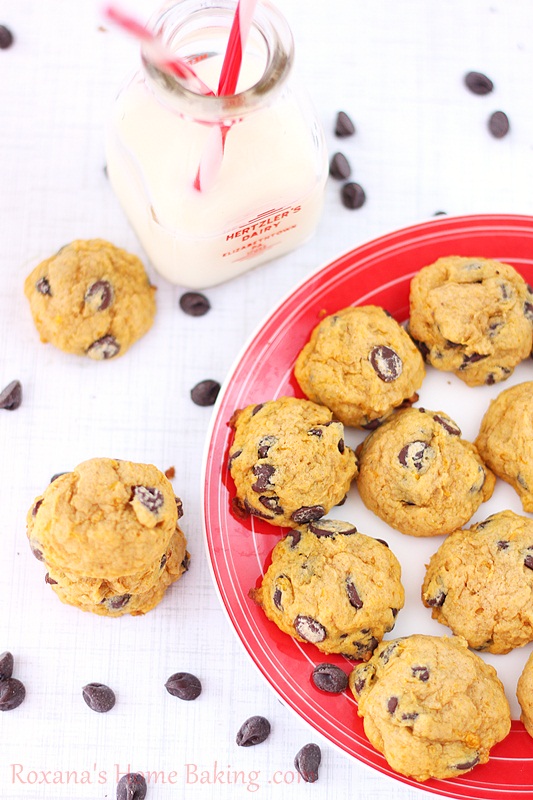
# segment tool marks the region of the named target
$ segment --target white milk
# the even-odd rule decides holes
[[[208,287],[230,279],[261,263],[290,251],[312,235],[320,216],[328,165],[323,133],[317,121],[286,86],[261,106],[234,124],[227,134],[222,165],[213,186],[203,192],[195,189],[193,183],[212,126],[186,118],[161,102],[161,91],[155,92],[144,74],[139,72],[117,98],[107,140],[107,170],[113,188],[146,253],[156,269],[171,282],[194,288]],[[214,56],[195,65],[196,72],[209,86],[216,87],[223,57]],[[257,59],[244,58],[238,91],[252,85],[261,77],[263,66]]]

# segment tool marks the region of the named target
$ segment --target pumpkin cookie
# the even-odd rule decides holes
[[[404,592],[401,582],[401,569],[398,560],[384,542],[359,533],[351,523],[326,519],[302,525],[291,532],[275,546],[272,555],[272,562],[262,581],[260,588],[251,590],[250,595],[263,609],[265,613],[281,630],[299,640],[309,642],[325,653],[340,653],[351,658],[368,660],[385,633],[394,627],[396,616],[404,603]]]
[[[410,294],[410,333],[419,343],[427,361],[439,370],[451,371],[470,386],[496,383],[509,377],[517,364],[531,354],[533,338],[533,295],[531,289],[512,266],[489,259],[452,256],[438,259],[435,263],[422,269],[412,280]]]
[[[322,320],[314,330],[310,340],[299,354],[295,367],[295,376],[302,390],[309,399],[327,406],[345,425],[373,429],[396,408],[409,400],[421,385],[425,372],[424,363],[419,351],[403,328],[384,310],[376,306],[363,306],[346,308]]]
[[[495,483],[494,475],[483,463],[474,445],[462,439],[460,427],[443,412],[434,412],[419,407],[399,411],[367,437],[358,450],[359,464],[358,489],[365,505],[390,525],[403,533],[415,536],[430,536],[450,533],[468,522],[480,505],[492,495]]]
[[[531,653],[526,663],[518,681],[517,688],[517,697],[521,710],[521,719],[529,735],[533,737],[533,653]]]
[[[533,521],[508,510],[495,514],[465,530],[459,530],[449,535],[429,561],[422,589],[423,604],[432,609],[432,617],[451,628],[454,633],[462,635],[473,649],[484,650],[494,653],[506,653],[533,640]]]
[[[322,517],[335,505],[343,500],[357,471],[355,454],[344,442],[344,429],[342,423],[333,420],[331,410],[310,401],[288,397],[283,397],[236,411],[230,423],[235,430],[235,437],[229,453],[229,466],[236,489],[234,508],[241,514],[251,514],[266,520],[273,525],[293,527]]]
[[[533,512],[533,382],[525,382],[509,388],[502,392],[491,403],[483,418],[478,436],[475,443],[483,459],[496,475],[513,486],[520,497],[524,511]]]
[[[420,781],[458,777],[468,772],[477,765],[488,762],[490,749],[509,733],[511,721],[509,705],[494,668],[468,649],[463,637],[436,637],[417,634],[405,638],[381,643],[368,663],[355,667],[349,678],[349,685],[358,703],[358,714],[364,718],[364,729],[372,745],[383,754],[391,767],[398,772]]]
[[[24,290],[29,302],[35,325],[43,342],[49,342],[64,351],[98,360],[109,359],[123,354],[151,328],[155,312],[155,288],[151,285],[141,262],[137,257],[101,239],[74,241],[38,265],[25,280]]]

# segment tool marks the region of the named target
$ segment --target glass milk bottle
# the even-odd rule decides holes
[[[256,7],[235,95],[199,95],[180,79],[164,73],[143,51],[143,68],[124,86],[115,103],[107,137],[107,171],[113,188],[154,269],[170,281],[193,289],[216,285],[295,248],[313,233],[321,213],[328,166],[324,135],[307,99],[291,87],[290,75],[293,62],[293,38],[284,17],[266,0]],[[187,60],[201,79],[216,92],[235,7],[235,0],[185,0],[169,4],[150,27],[176,55]],[[221,164],[208,188],[194,188],[200,161],[205,162],[214,128],[227,127]]]

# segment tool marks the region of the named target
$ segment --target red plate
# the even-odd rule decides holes
[[[216,585],[224,607],[237,634],[250,656],[279,696],[307,722],[346,753],[401,782],[447,797],[492,800],[504,797],[533,798],[533,743],[520,722],[514,719],[509,737],[492,749],[490,761],[459,779],[418,783],[395,773],[367,741],[355,702],[349,693],[328,696],[315,688],[309,679],[314,664],[331,661],[350,672],[350,663],[341,657],[323,655],[311,645],[301,644],[280,631],[248,597],[249,589],[258,583],[273,547],[285,531],[256,518],[244,521],[233,516],[230,506],[233,486],[227,470],[227,455],[232,433],[227,423],[235,409],[284,395],[303,396],[291,373],[295,359],[324,312],[329,314],[348,305],[375,304],[385,307],[400,321],[407,317],[410,278],[422,267],[445,255],[483,256],[511,263],[533,285],[533,217],[512,215],[483,215],[436,219],[376,239],[345,254],[301,283],[272,313],[244,349],[221,392],[207,442],[204,469],[204,518],[207,547]],[[415,540],[388,529],[388,538],[404,569],[409,548],[420,548],[421,557],[436,550],[441,541]],[[455,400],[468,405],[474,394],[492,390],[491,398],[504,387],[466,388],[450,374],[439,373],[431,378],[453,388]],[[359,529],[369,533],[385,523],[367,521],[366,528],[358,524],[365,511],[359,506],[354,520],[354,510],[337,512],[336,516],[357,523]],[[400,615],[408,622],[405,632],[427,632],[419,627],[409,629],[409,621],[415,618],[409,607],[418,601],[408,599]],[[448,629],[430,621],[427,630],[441,635],[450,633]],[[506,495],[506,506],[522,511],[516,501]],[[496,656],[490,663],[500,664],[508,656]],[[487,503],[479,520],[493,511]],[[416,610],[416,614],[427,614],[427,609]]]

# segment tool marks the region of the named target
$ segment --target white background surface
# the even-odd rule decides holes
[[[0,411],[0,649],[15,653],[15,675],[27,685],[27,699],[18,710],[0,716],[0,794],[7,798],[113,798],[117,769],[161,773],[148,798],[290,798],[351,796],[368,800],[421,800],[435,795],[395,783],[336,751],[276,700],[232,633],[212,585],[202,539],[200,467],[210,410],[192,405],[189,389],[202,378],[224,379],[238,350],[259,321],[296,282],[343,251],[381,233],[431,217],[439,209],[451,214],[493,211],[533,214],[533,4],[520,0],[333,0],[278,0],[296,36],[297,71],[308,86],[327,134],[329,148],[345,152],[369,198],[362,209],[350,212],[339,203],[339,183],[329,181],[324,215],[315,238],[296,252],[207,292],[213,308],[205,318],[187,318],[177,306],[183,288],[170,286],[146,265],[157,288],[158,313],[153,330],[124,357],[106,364],[80,359],[39,343],[21,287],[30,263],[76,238],[102,237],[143,256],[104,175],[104,125],[116,90],[137,62],[137,48],[117,31],[101,30],[100,3],[92,0],[2,0],[0,20],[15,33],[16,43],[0,55],[0,385],[19,377],[24,387],[24,403],[15,413]],[[32,557],[25,539],[25,512],[53,475],[93,456],[110,456],[176,467],[175,490],[185,504],[183,523],[192,556],[190,572],[169,591],[159,607],[144,617],[98,618],[61,604],[43,580],[43,566]],[[292,785],[294,754],[307,741],[318,741],[324,751],[319,783]],[[269,741],[255,748],[238,748],[233,739],[242,722],[252,714],[265,714],[274,727]],[[83,704],[81,687],[92,680],[110,684],[117,692],[118,704],[108,715],[96,715]],[[175,671],[190,671],[200,676],[205,690],[193,704],[168,696],[163,683]],[[472,69],[486,72],[495,82],[495,92],[485,97],[472,96],[462,85],[463,74]],[[489,114],[500,107],[510,116],[511,134],[495,141],[485,129]],[[349,112],[358,127],[356,137],[337,141],[333,135],[334,117],[340,108]],[[245,773],[236,785],[213,785],[215,769],[226,771]],[[147,0],[132,0],[128,7],[147,19],[156,5]],[[35,770],[38,779],[62,780],[54,785],[27,783]],[[191,782],[205,770],[211,783]]]

